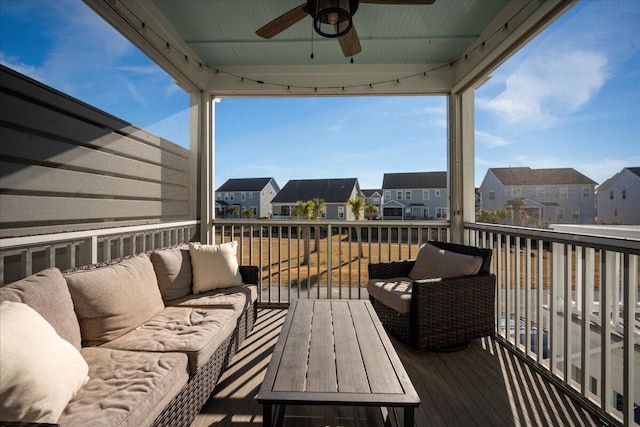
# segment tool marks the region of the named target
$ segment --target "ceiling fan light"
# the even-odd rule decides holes
[[[352,26],[352,17],[357,7],[352,7],[352,0],[316,0],[310,9],[314,12],[312,14],[314,21],[314,29],[321,36],[329,38],[335,38],[343,36],[351,30]]]

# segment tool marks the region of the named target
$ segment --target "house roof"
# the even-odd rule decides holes
[[[598,186],[597,191],[601,191],[606,190],[616,181],[625,170],[627,170],[632,173],[639,177],[640,177],[640,167],[626,167],[628,168],[623,168],[622,170],[606,180],[601,184]]]
[[[596,185],[596,182],[572,168],[562,168],[532,169],[529,167],[514,167],[510,168],[491,168],[489,169],[504,186],[524,186],[547,185]]]
[[[218,192],[249,191],[260,191],[274,178],[243,178],[241,179],[229,179],[216,190]],[[277,185],[274,180],[274,185],[277,191]]]
[[[361,192],[365,197],[370,197],[377,193],[380,195],[382,195],[382,190],[380,189],[362,189]]]
[[[357,178],[345,178],[341,179],[320,179],[298,180],[290,180],[273,199],[271,203],[296,203],[299,201],[307,201],[316,198],[321,198],[327,203],[344,203],[351,198],[354,187],[358,192],[359,186]]]
[[[400,173],[385,173],[383,179],[383,189],[414,189],[437,188],[447,188],[447,171],[437,171],[435,172],[422,172]]]

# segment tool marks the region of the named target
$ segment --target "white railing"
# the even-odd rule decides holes
[[[49,267],[57,267],[64,271],[85,265],[98,263],[121,257],[190,241],[198,233],[199,221],[184,221],[138,226],[122,227],[81,231],[0,239],[0,284],[12,282]]]
[[[493,249],[492,268],[497,277],[497,331],[499,338],[570,392],[614,423],[632,425],[638,421],[640,401],[640,313],[638,267],[640,240],[586,235],[482,224],[465,224],[469,240],[472,244]]]
[[[367,298],[366,285],[368,278],[367,263],[412,258],[416,255],[420,245],[429,239],[447,241],[449,237],[449,223],[444,221],[368,221],[320,220],[316,221],[294,220],[242,220],[214,219],[213,224],[216,243],[234,240],[239,241],[239,258],[241,263],[258,266],[261,273],[261,281],[259,295],[261,303],[284,304],[296,298],[323,298],[356,299]]]

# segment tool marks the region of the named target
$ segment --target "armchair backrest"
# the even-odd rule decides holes
[[[482,257],[483,261],[480,270],[477,274],[486,274],[490,273],[490,269],[492,253],[491,249],[480,248],[472,246],[436,241],[429,241],[429,243],[441,249],[467,255]]]

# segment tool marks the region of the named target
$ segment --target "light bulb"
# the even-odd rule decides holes
[[[338,23],[339,17],[338,13],[334,12],[332,12],[328,14],[328,23],[332,25],[334,25]]]

